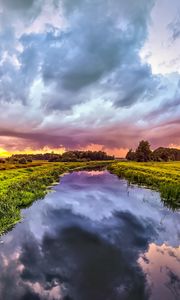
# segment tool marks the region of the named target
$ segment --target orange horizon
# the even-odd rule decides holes
[[[57,154],[62,154],[67,151],[70,150],[63,147],[56,148],[52,148],[47,146],[40,149],[24,148],[26,149],[14,151],[7,150],[4,148],[0,147],[0,157],[9,157],[15,154],[42,154],[49,153],[53,152]],[[125,157],[129,149],[117,148],[112,149],[106,148],[105,148],[101,145],[92,145],[85,147],[81,147],[78,149],[74,149],[75,152],[75,150],[84,151],[103,151],[107,153],[109,155],[113,155],[116,157]]]
[[[53,152],[57,154],[62,154],[67,151],[70,150],[64,147],[52,148],[48,146],[46,146],[40,149],[26,148],[22,150],[12,151],[6,149],[2,147],[0,147],[0,157],[2,157],[6,158],[11,156],[14,154],[42,154],[49,153]],[[85,147],[81,147],[78,149],[74,149],[75,152],[75,150],[84,151],[103,151],[107,153],[109,155],[114,155],[115,157],[119,157],[124,158],[129,150],[128,148],[109,148],[105,147],[102,145],[91,144],[91,145]],[[179,145],[171,144],[167,147],[169,148],[173,148],[180,149],[180,147]]]

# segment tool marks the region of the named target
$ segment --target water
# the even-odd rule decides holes
[[[29,208],[23,211],[23,221],[0,240],[0,300],[86,300],[122,300],[126,299],[139,300],[143,299],[158,300],[167,300],[180,299],[180,218],[178,212],[173,212],[164,207],[157,193],[150,190],[133,186],[129,186],[125,180],[121,180],[105,171],[94,171],[88,172],[84,171],[67,174],[61,179],[61,183],[54,187],[44,200],[38,201]]]

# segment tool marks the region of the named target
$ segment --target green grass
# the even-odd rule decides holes
[[[12,169],[17,169],[26,168],[40,166],[49,164],[48,163],[47,161],[37,160],[38,161],[29,162],[25,164],[15,163],[11,163],[7,162],[3,163],[0,163],[0,171],[2,171]]]
[[[149,162],[145,163],[133,162],[118,162],[111,164],[108,168],[112,173],[122,178],[126,178],[130,183],[134,183],[152,188],[160,192],[161,197],[165,204],[171,208],[176,209],[180,208],[180,162]]]
[[[81,163],[77,162],[71,163],[64,163],[62,162],[58,163],[36,162],[34,163],[30,163],[26,165],[19,166],[19,165],[2,164],[4,169],[0,169],[0,234],[1,234],[9,229],[15,224],[20,221],[21,217],[21,208],[29,206],[35,200],[43,198],[47,192],[47,187],[51,185],[59,180],[59,176],[64,173],[75,169],[84,168],[107,165],[107,162],[85,162]]]

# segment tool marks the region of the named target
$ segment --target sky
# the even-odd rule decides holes
[[[65,150],[77,149],[82,150],[104,150],[111,154],[119,156],[124,156],[129,148],[135,148],[141,139],[148,139],[153,149],[160,146],[180,148],[180,0],[174,0],[34,0],[0,0],[0,153],[4,155],[10,153],[38,151],[45,152],[55,149],[59,154]]]

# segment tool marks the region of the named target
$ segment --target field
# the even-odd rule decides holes
[[[99,166],[106,164],[107,166],[107,162],[85,162],[81,163],[77,162],[71,163],[51,163],[39,161],[40,162],[35,162],[24,165],[6,164],[0,164],[0,234],[9,229],[21,219],[20,209],[29,205],[37,199],[43,198],[47,192],[47,187],[58,181],[60,174],[79,168],[85,168]]]
[[[134,183],[152,188],[160,192],[162,200],[164,201],[166,205],[174,209],[180,208],[180,162],[149,162],[145,163],[129,162],[117,162],[112,164],[108,167],[109,171],[116,175],[120,177],[125,178],[130,182],[128,183]]]

